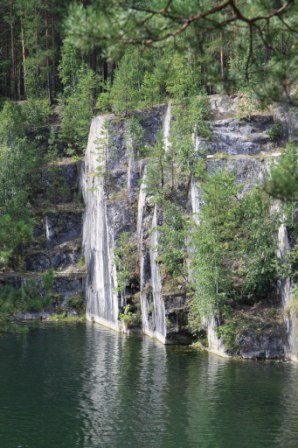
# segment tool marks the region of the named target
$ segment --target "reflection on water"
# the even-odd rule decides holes
[[[87,334],[87,358],[92,361],[92,368],[84,375],[83,386],[83,391],[80,402],[84,435],[83,446],[98,447],[118,446],[133,447],[142,446],[144,438],[147,433],[149,437],[147,446],[158,447],[160,436],[164,431],[163,416],[163,396],[166,386],[167,377],[166,366],[166,352],[164,346],[154,344],[148,339],[144,339],[141,344],[139,338],[128,338],[122,335],[106,332],[102,338],[104,330],[100,331],[95,328]]]
[[[281,423],[276,432],[275,445],[273,445],[281,448],[298,446],[297,426],[298,418],[298,365],[295,365],[288,368],[287,376],[283,384],[281,392],[281,407],[280,411],[281,417]]]
[[[122,448],[137,447],[144,448],[296,448],[298,439],[298,369],[296,365],[277,363],[253,363],[233,361],[176,347],[166,347],[147,338],[125,336],[92,325],[63,327],[59,326],[46,327],[32,332],[24,338],[6,336],[0,338],[0,361],[1,365],[0,384],[1,403],[0,410],[0,448]]]

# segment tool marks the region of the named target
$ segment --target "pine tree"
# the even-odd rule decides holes
[[[144,75],[144,77],[141,90],[141,97],[142,95],[144,101],[144,105],[152,108],[154,105],[159,103],[160,101],[160,83],[156,73],[156,71],[152,73],[146,71]]]
[[[141,86],[143,75],[143,70],[142,61],[140,61],[140,53],[136,50],[130,50],[125,53],[118,66],[115,72],[115,78],[111,90],[111,98],[112,110],[116,113],[124,113],[126,116],[128,111],[137,107],[141,98]]]

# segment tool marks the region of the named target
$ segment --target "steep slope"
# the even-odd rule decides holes
[[[101,117],[93,119],[86,156],[83,179],[86,208],[84,222],[84,248],[88,274],[86,290],[87,306],[87,317],[122,331],[141,331],[166,343],[189,343],[193,339],[188,327],[188,318],[190,293],[182,282],[170,283],[166,274],[161,272],[159,235],[163,224],[163,207],[154,201],[147,186],[147,166],[150,159],[150,149],[158,140],[158,130],[162,130],[164,152],[170,151],[171,139],[171,106],[155,108],[150,112],[135,113],[144,133],[141,145],[149,148],[145,160],[140,148],[135,146],[125,130],[127,119],[116,119],[112,117]],[[225,166],[228,170],[236,173],[237,182],[241,183],[243,193],[262,181],[272,160],[281,154],[269,138],[269,131],[275,121],[272,114],[253,114],[248,118],[236,119],[236,98],[211,96],[210,101],[213,117],[211,124],[211,139],[207,140],[197,136],[194,141],[195,151],[199,154],[202,150],[207,151],[206,166],[208,171]],[[289,341],[295,338],[295,319],[286,317],[283,309],[286,299],[281,300],[285,286],[280,284],[280,294],[269,303],[246,306],[235,311],[235,319],[243,321],[243,328],[237,332],[234,347],[225,347],[216,328],[222,323],[217,316],[211,316],[206,322],[207,338],[210,350],[224,356],[237,354],[245,358],[275,358],[292,357],[293,343]],[[201,192],[193,177],[190,181],[178,181],[179,204],[187,215],[198,225],[200,220]],[[127,268],[125,285],[118,285],[125,263]],[[119,258],[119,250],[124,251],[122,238],[125,233],[126,259]],[[254,325],[244,325],[248,321]],[[129,260],[128,252],[134,261]]]

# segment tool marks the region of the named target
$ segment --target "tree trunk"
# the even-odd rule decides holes
[[[220,56],[221,72],[221,78],[223,91],[225,91],[225,76],[224,59],[224,51],[222,46],[220,49]]]
[[[24,32],[23,21],[21,17],[21,43],[22,63],[22,71],[21,75],[20,86],[21,94],[24,95],[26,94],[26,56],[25,41]]]
[[[11,0],[10,5],[10,37],[11,67],[11,76],[12,74],[11,83],[11,93],[13,98],[16,99],[17,97],[17,91],[16,60],[15,42],[14,31],[13,10],[13,4]]]
[[[47,80],[47,84],[48,102],[49,106],[51,106],[53,102],[52,96],[51,75],[51,67],[49,55],[49,21],[48,4],[48,0],[46,0],[45,22],[45,32],[46,52],[46,66]]]

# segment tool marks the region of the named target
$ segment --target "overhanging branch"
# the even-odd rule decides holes
[[[166,3],[165,7],[159,10],[155,10],[150,8],[145,8],[134,6],[132,10],[142,13],[148,14],[148,16],[142,20],[146,23],[155,16],[160,16],[172,23],[174,27],[178,22],[180,25],[165,34],[158,32],[154,35],[148,35],[144,37],[132,37],[126,40],[127,43],[141,43],[146,45],[150,45],[159,42],[175,37],[181,34],[195,22],[202,21],[211,21],[213,16],[218,13],[229,13],[229,17],[221,21],[215,21],[215,28],[222,28],[232,23],[239,22],[246,24],[250,30],[254,27],[258,29],[255,25],[259,22],[265,21],[267,22],[276,17],[280,19],[285,28],[290,29],[289,25],[285,21],[282,16],[288,11],[293,4],[295,0],[289,0],[279,8],[273,10],[267,14],[259,15],[250,18],[245,16],[241,10],[236,4],[235,0],[228,0],[217,5],[205,11],[201,11],[188,17],[176,15],[172,9],[172,0],[170,0]]]

